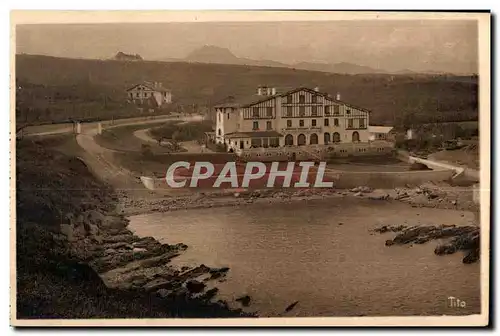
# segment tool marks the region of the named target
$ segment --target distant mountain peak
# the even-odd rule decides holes
[[[186,60],[195,62],[210,63],[233,63],[238,61],[238,57],[235,56],[229,49],[211,45],[206,45],[202,47],[194,50],[186,57]]]
[[[121,51],[119,51],[114,57],[113,59],[115,60],[124,61],[140,61],[144,59],[138,54],[132,55],[134,54],[127,54]]]

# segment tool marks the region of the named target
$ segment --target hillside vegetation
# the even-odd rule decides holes
[[[71,117],[92,117],[130,116],[138,113],[136,108],[126,102],[125,90],[136,83],[147,80],[161,82],[172,91],[174,102],[172,109],[182,109],[191,111],[210,106],[229,95],[246,95],[255,92],[257,86],[263,84],[275,86],[279,92],[281,88],[308,87],[320,87],[321,91],[333,94],[340,92],[344,101],[373,111],[371,121],[375,124],[404,124],[444,121],[478,120],[478,86],[476,77],[469,77],[426,75],[408,75],[394,76],[381,74],[365,75],[346,75],[281,68],[218,64],[151,62],[126,62],[95,60],[69,59],[31,55],[17,55],[16,60],[17,98],[17,119],[60,120]]]

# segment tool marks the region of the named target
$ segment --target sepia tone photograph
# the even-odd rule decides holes
[[[147,12],[102,12],[12,11],[11,16],[11,245],[11,324],[15,326],[115,325],[202,326],[300,325],[309,326],[370,326],[381,325],[486,326],[489,320],[490,140],[490,12],[281,12],[277,11]]]

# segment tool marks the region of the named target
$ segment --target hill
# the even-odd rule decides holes
[[[137,113],[136,109],[126,102],[125,89],[144,80],[162,82],[164,86],[171,89],[176,106],[209,106],[230,95],[244,95],[255,91],[258,85],[266,84],[275,86],[279,92],[281,88],[308,87],[319,87],[321,91],[334,94],[340,92],[344,101],[372,110],[371,121],[381,124],[424,122],[478,120],[478,85],[476,76],[408,75],[364,74],[356,75],[336,74],[275,67],[177,62],[119,62],[100,60],[69,59],[34,55],[16,55],[17,102],[18,114],[32,113],[33,109],[57,109],[57,113],[41,117],[56,119],[65,116],[77,116],[90,113],[101,116],[123,116]]]

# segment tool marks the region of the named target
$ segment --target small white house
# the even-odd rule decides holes
[[[126,90],[129,101],[142,104],[149,103],[158,107],[160,107],[163,105],[172,103],[172,96],[171,91],[163,87],[162,83],[158,82],[151,83],[146,82],[145,83],[136,85]]]
[[[387,141],[388,140],[392,140],[392,136],[391,132],[394,128],[390,126],[368,126],[369,136],[369,140],[372,141],[383,140]]]

